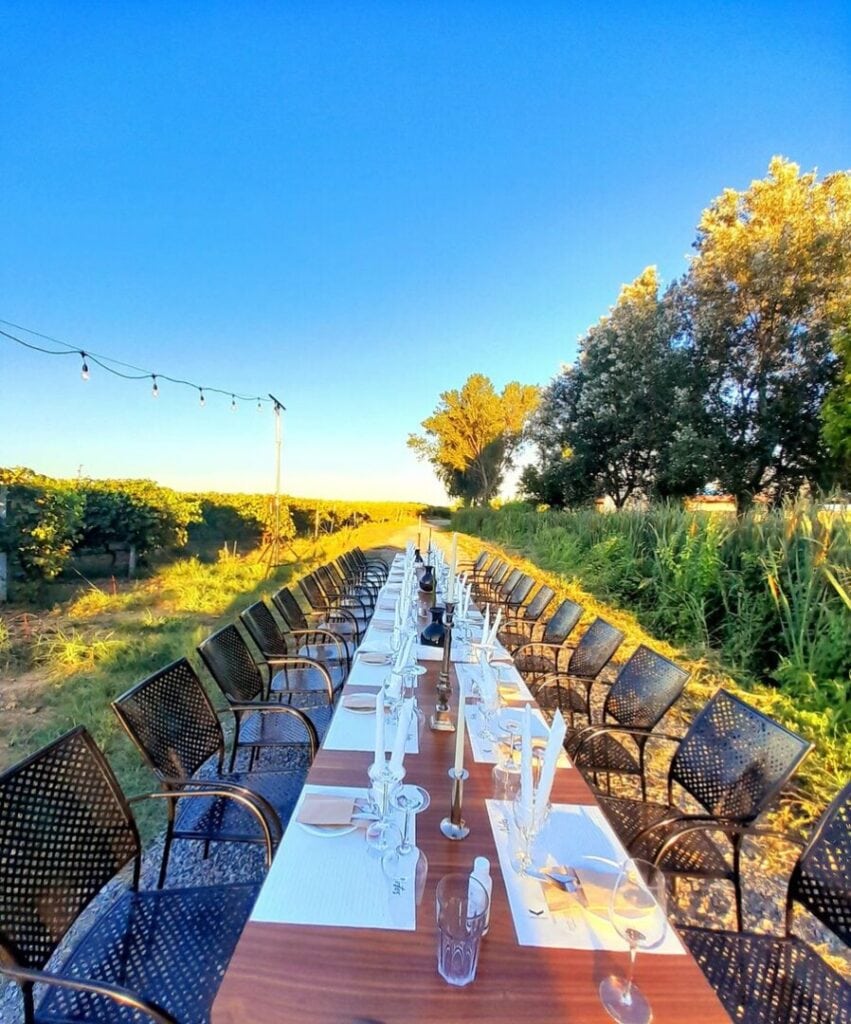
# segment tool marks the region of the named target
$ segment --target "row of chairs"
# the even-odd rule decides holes
[[[153,673],[113,702],[114,711],[159,781],[159,789],[128,799],[90,734],[79,726],[0,775],[0,974],[18,983],[26,1024],[81,1020],[175,1024],[205,1021],[225,968],[259,890],[259,881],[166,888],[170,852],[175,841],[193,841],[206,858],[212,842],[260,845],[267,868],[291,814],[387,570],[384,563],[355,550],[299,581],[299,597],[288,587],[273,595],[278,621],[264,603],[256,603],[239,616],[245,635],[232,623],[202,642],[198,653],[227,700],[218,711],[186,657]],[[150,800],[166,804],[167,824],[156,888],[142,889],[142,845],[132,808]],[[130,864],[129,884],[55,968],[52,961],[70,929],[94,898]],[[229,760],[222,716],[232,717],[234,726]]]
[[[825,811],[796,862],[788,883],[783,935],[773,936],[742,930],[742,862],[744,841],[772,833],[759,823],[810,750],[809,743],[726,690],[719,689],[693,719],[684,736],[661,731],[658,725],[684,692],[689,673],[656,652],[641,645],[610,680],[600,676],[624,639],[622,631],[597,617],[576,641],[571,639],[584,611],[576,602],[564,601],[546,618],[555,593],[501,559],[484,552],[467,567],[478,600],[502,608],[505,624],[499,635],[541,705],[566,711],[569,725],[566,747],[575,764],[598,789],[600,805],[631,854],[658,864],[673,881],[685,877],[730,881],[734,887],[737,931],[685,926],[680,932],[734,1020],[762,1024],[784,1020],[822,1024],[851,1023],[851,986],[793,931],[796,903],[813,915],[847,946],[851,937],[851,783],[847,784]],[[658,744],[671,748],[664,800],[648,800],[648,749]],[[611,776],[638,777],[641,799],[611,793]],[[596,685],[606,689],[602,703],[591,698]],[[599,791],[599,777],[605,777],[605,792]]]

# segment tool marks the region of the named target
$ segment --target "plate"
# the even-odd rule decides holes
[[[301,822],[296,822],[300,827],[310,834],[321,837],[337,837],[348,834],[356,830],[358,826],[355,822],[347,825],[313,825]]]
[[[376,709],[375,695],[358,693],[345,695],[341,698],[341,704],[348,712],[359,714],[374,714]],[[356,706],[362,703],[366,699],[371,699],[371,706]]]
[[[361,652],[358,657],[364,664],[386,666],[390,664],[390,655],[378,652]]]
[[[392,622],[374,621],[371,623],[371,627],[376,630],[382,632],[391,632],[394,628]]]

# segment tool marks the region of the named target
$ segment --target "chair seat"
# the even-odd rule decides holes
[[[259,890],[259,885],[227,885],[126,894],[99,918],[59,969],[60,974],[124,987],[164,1009],[183,1024],[204,1024],[208,1021],[212,1002]],[[100,1024],[137,1024],[147,1017],[100,996],[53,987],[48,987],[35,1015],[40,1024],[85,1021]]]
[[[501,629],[499,633],[499,638],[505,648],[518,647],[529,642],[530,635],[528,630],[512,629],[510,624],[505,628]]]
[[[799,1024],[851,1024],[851,987],[803,942],[795,937],[786,940],[774,936],[681,927],[680,934],[705,973],[731,1018],[738,1024],[774,1024],[781,1021]]]
[[[574,752],[574,761],[578,769],[588,772],[600,771],[621,774],[640,774],[641,770],[637,757],[623,744],[613,736],[606,733],[600,733],[576,746],[580,749],[578,755]]]
[[[175,837],[221,841],[261,842],[263,838],[260,826],[255,816],[236,800],[218,797],[196,798],[178,801],[174,832]],[[286,827],[307,775],[307,755],[294,750],[287,750],[284,756],[302,759],[304,770],[284,771],[257,771],[250,773],[234,772],[202,780],[214,784],[219,781],[240,785],[265,798],[277,811],[282,828]]]
[[[604,812],[631,855],[647,860],[653,861],[663,840],[674,830],[674,826],[662,827],[644,837],[633,845],[633,841],[644,828],[667,817],[676,811],[667,805],[624,798],[599,796],[598,800]],[[706,832],[696,831],[687,834],[666,853],[660,865],[666,873],[734,880],[734,874],[731,862]]]
[[[311,658],[329,666],[337,667],[344,664],[346,655],[344,652],[348,652],[349,656],[353,653],[354,645],[341,638],[341,644],[342,650],[332,643],[305,644],[298,649],[298,656]]]
[[[270,692],[274,695],[286,696],[288,690],[309,691],[315,691],[317,695],[324,698],[327,692],[325,679],[320,669],[314,667],[281,669],[274,672],[270,684]],[[333,686],[335,690],[342,686],[343,679],[334,678],[340,674],[332,672],[329,666],[324,666],[331,677]]]
[[[255,713],[245,717],[240,727],[239,738],[239,746],[274,746],[292,744],[296,752],[301,754],[307,771],[307,757],[302,739],[293,739],[293,716],[272,713],[266,714]],[[283,701],[284,705],[293,707],[301,711],[310,719],[317,731],[321,743],[333,717],[333,709],[327,702],[325,691],[316,691],[316,695],[298,693]]]

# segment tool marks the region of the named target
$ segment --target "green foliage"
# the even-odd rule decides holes
[[[7,486],[7,512],[5,520],[0,518],[0,550],[8,553],[11,572],[12,590],[17,579],[25,584],[18,588],[20,596],[37,593],[41,584],[56,577],[67,563],[83,528],[85,498],[71,483],[42,477],[26,469],[0,469],[0,486]]]
[[[539,393],[536,387],[511,382],[498,394],[489,378],[481,374],[472,374],[460,389],[442,392],[438,407],[422,423],[425,433],[421,435],[410,435],[407,442],[419,458],[430,462],[450,496],[460,498],[467,504],[485,503],[497,493],[505,472],[512,466],[512,457],[524,438],[528,420],[538,403]]]
[[[827,399],[823,411],[823,431],[824,437],[833,457],[837,479],[843,486],[851,486],[851,325],[845,325],[833,334],[833,348],[838,359],[837,382]]]
[[[84,525],[77,547],[101,549],[111,544],[125,544],[134,546],[140,555],[156,549],[185,546],[187,539],[187,528],[190,523],[201,521],[201,509],[198,501],[192,497],[158,485],[148,480],[116,480],[82,480],[77,483],[77,490],[83,494],[85,502]]]
[[[670,302],[659,297],[657,272],[652,266],[622,290],[615,307],[581,338],[577,363],[565,367],[545,391],[531,430],[540,451],[540,466],[525,473],[524,486],[538,500],[554,505],[575,504],[609,494],[618,508],[637,495],[665,496],[692,493],[708,478],[708,453],[698,439],[706,433],[701,418],[698,381],[688,348],[678,345],[676,324]]]
[[[851,586],[851,518],[833,514],[804,502],[768,513],[756,511],[738,519],[683,511],[670,505],[654,506],[646,512],[622,511],[606,515],[593,511],[461,510],[454,515],[453,527],[522,551],[542,567],[577,580],[596,595],[637,611],[639,619],[658,635],[720,661],[741,681],[771,681],[805,711],[820,715],[831,733],[846,732],[851,724]]]

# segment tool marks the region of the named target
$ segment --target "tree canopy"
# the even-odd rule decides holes
[[[430,462],[450,496],[462,499],[466,505],[482,503],[496,495],[505,473],[513,465],[513,456],[524,438],[527,424],[539,401],[539,388],[511,381],[498,394],[489,378],[481,374],[472,374],[460,389],[443,392],[433,413],[422,422],[424,434],[410,434],[407,444],[420,458]]]

